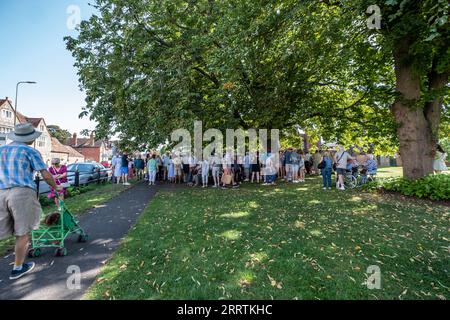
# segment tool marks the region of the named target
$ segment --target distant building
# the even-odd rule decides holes
[[[69,146],[64,145],[57,139],[53,137],[51,139],[52,146],[51,151],[51,157],[60,159],[62,164],[70,164],[78,162],[83,162],[85,161],[85,157],[80,153],[71,147]]]
[[[43,159],[46,164],[50,165],[52,157],[51,152],[52,147],[51,136],[46,124],[44,118],[29,118],[17,113],[21,123],[25,123],[27,122],[32,124],[38,131],[42,132],[42,135],[34,142],[32,146],[41,153]]]
[[[107,162],[112,158],[112,145],[108,141],[102,140],[96,140],[92,132],[89,138],[78,138],[75,132],[72,137],[65,143],[80,153],[85,157],[86,161]]]
[[[0,99],[0,146],[5,144],[7,143],[6,138],[6,134],[14,130],[14,111],[11,100],[7,97],[4,99]]]
[[[36,140],[32,146],[40,152],[44,161],[47,163],[49,163],[51,159],[51,137],[44,119],[42,118],[30,118],[23,115],[18,112],[17,111],[16,120],[17,123],[31,123],[37,130],[42,132],[42,135]],[[14,130],[14,117],[15,119],[14,110],[11,100],[7,97],[4,99],[0,99],[0,146],[11,142],[6,139],[6,134]]]

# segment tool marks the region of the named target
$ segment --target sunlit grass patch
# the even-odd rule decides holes
[[[98,277],[108,279],[95,284],[86,296],[91,299],[364,299],[435,299],[448,298],[448,252],[450,223],[448,208],[439,205],[431,206],[363,195],[358,190],[342,192],[323,192],[319,179],[313,177],[301,186],[282,183],[276,188],[263,188],[249,183],[236,190],[188,189],[173,193],[163,192],[158,194],[150,204],[136,227],[131,231],[123,245]],[[382,289],[370,291],[363,283],[368,275],[365,270],[372,265],[380,266],[382,276]]]

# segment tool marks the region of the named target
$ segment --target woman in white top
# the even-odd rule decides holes
[[[203,188],[205,188],[208,186],[209,172],[210,166],[209,159],[205,158],[201,163],[202,180]]]
[[[440,173],[443,171],[447,171],[447,169],[445,161],[447,157],[447,154],[440,145],[438,145],[435,157],[433,164],[433,168],[435,172],[436,173]]]

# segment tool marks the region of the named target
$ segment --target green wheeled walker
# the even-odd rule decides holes
[[[68,209],[63,200],[60,200],[59,211],[59,218],[51,225],[41,224],[39,229],[32,231],[31,238],[31,248],[28,252],[28,257],[40,257],[42,248],[55,248],[55,255],[59,257],[66,256],[67,254],[67,250],[65,246],[65,241],[68,236],[72,234],[78,234],[78,242],[87,242],[88,236],[79,224],[79,223]]]

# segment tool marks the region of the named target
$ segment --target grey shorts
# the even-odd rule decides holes
[[[41,211],[41,207],[36,195],[36,191],[30,188],[10,188],[12,189],[0,190],[0,240],[8,238],[13,235],[18,236],[23,236],[28,234],[39,227]]]
[[[338,175],[344,175],[345,177],[346,173],[346,169],[341,168],[337,168],[336,171]]]

